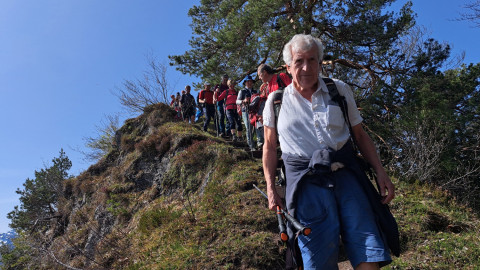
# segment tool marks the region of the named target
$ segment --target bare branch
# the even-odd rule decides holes
[[[167,77],[167,72],[168,68],[166,63],[158,62],[153,56],[147,56],[148,66],[148,70],[144,72],[141,79],[131,80],[125,80],[121,87],[116,87],[113,94],[119,98],[121,104],[131,113],[141,113],[145,107],[155,104],[160,103],[168,104],[169,97],[174,91],[175,86],[171,87]]]
[[[460,14],[461,16],[458,20],[469,21],[475,24],[477,26],[475,27],[480,27],[480,1],[474,1],[476,2],[469,3],[465,5],[464,6],[465,9],[469,10],[469,12]]]

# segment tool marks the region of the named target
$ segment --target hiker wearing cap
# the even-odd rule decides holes
[[[265,143],[263,149],[263,163],[270,209],[275,210],[277,205],[283,206],[283,202],[275,187],[277,132],[286,174],[286,208],[300,223],[311,228],[309,236],[299,235],[298,242],[304,269],[337,269],[340,234],[350,261],[355,269],[379,269],[379,265],[384,265],[391,262],[389,247],[385,241],[388,237],[377,222],[377,216],[374,211],[376,205],[385,205],[394,198],[395,187],[383,168],[372,140],[362,127],[362,120],[349,85],[338,80],[329,80],[346,102],[348,119],[345,117],[340,106],[330,95],[329,87],[320,75],[323,46],[320,40],[310,35],[297,34],[284,46],[283,57],[288,71],[292,76],[294,82],[285,88],[281,102],[281,107],[277,115],[274,111],[274,94],[269,95],[263,112]],[[362,155],[371,165],[375,172],[382,198],[367,195],[363,182],[368,181],[355,156],[350,136],[352,136]]]
[[[195,98],[190,94],[191,88],[188,84],[185,88],[185,94],[182,95],[180,102],[181,105],[183,118],[186,123],[191,122],[189,123],[194,124],[195,120],[195,113],[196,105]]]
[[[237,141],[241,140],[241,133],[243,129],[241,121],[237,111],[237,107],[236,103],[237,97],[237,92],[235,89],[236,82],[230,79],[227,83],[228,83],[229,89],[225,90],[218,98],[219,101],[226,100],[225,105],[227,117],[231,126],[231,132],[233,139],[233,141]]]
[[[244,81],[245,88],[239,91],[236,102],[237,106],[241,106],[242,118],[246,128],[247,143],[251,151],[255,150],[253,139],[253,131],[252,126],[250,122],[249,115],[249,107],[251,96],[257,92],[253,89],[254,79],[249,75],[247,75]]]
[[[198,97],[199,99],[199,103],[204,105],[203,108],[204,113],[205,117],[203,128],[204,131],[207,131],[210,120],[214,117],[215,113],[214,97],[214,93],[211,89],[211,87],[210,83],[206,82],[204,85],[204,89],[200,92]]]
[[[284,87],[289,85],[292,81],[292,80],[287,74],[283,73],[275,74],[275,72],[273,68],[266,64],[262,64],[258,66],[257,73],[258,77],[263,83],[267,84],[266,93],[267,96],[278,89],[283,86]]]

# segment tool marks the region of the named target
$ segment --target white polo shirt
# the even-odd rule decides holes
[[[286,87],[284,93],[278,123],[278,130],[280,145],[282,152],[288,154],[307,158],[311,158],[314,151],[325,147],[325,145],[335,150],[339,150],[348,141],[350,136],[348,127],[339,106],[331,100],[327,87],[320,76],[318,90],[312,94],[312,102],[306,99],[294,88],[293,83]],[[345,97],[347,102],[349,118],[352,126],[360,124],[363,120],[359,112],[353,97],[353,93],[348,85],[341,81],[334,79],[339,94]],[[273,98],[274,94],[270,94],[267,99],[263,113],[263,125],[270,127],[275,128],[275,117],[273,103]]]

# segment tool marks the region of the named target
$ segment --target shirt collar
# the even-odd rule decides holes
[[[320,90],[326,93],[328,93],[329,92],[327,87],[324,81],[322,76],[320,76],[319,75],[318,80],[319,81],[317,91],[315,93],[319,91]]]

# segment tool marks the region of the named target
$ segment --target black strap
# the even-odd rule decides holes
[[[286,270],[294,270],[303,269],[303,261],[298,243],[298,237],[300,234],[300,232],[297,232],[294,236],[294,238],[287,241],[287,247],[285,257]]]
[[[272,94],[274,95],[273,98],[274,113],[275,119],[275,126],[277,134],[277,141],[278,139],[278,120],[281,107],[283,99],[284,89],[285,88],[280,89],[279,87],[279,89],[273,92]]]
[[[286,86],[282,79],[281,78],[280,74],[277,74],[277,79],[278,89],[282,89],[283,90]]]
[[[330,78],[323,78],[323,82],[324,81],[326,85],[330,96],[332,100],[338,104],[341,110],[348,127],[351,137],[353,144],[352,144],[355,152],[358,153],[358,149],[352,128],[351,123],[349,119],[347,102],[346,101],[345,97],[339,94],[338,90],[334,81]]]

